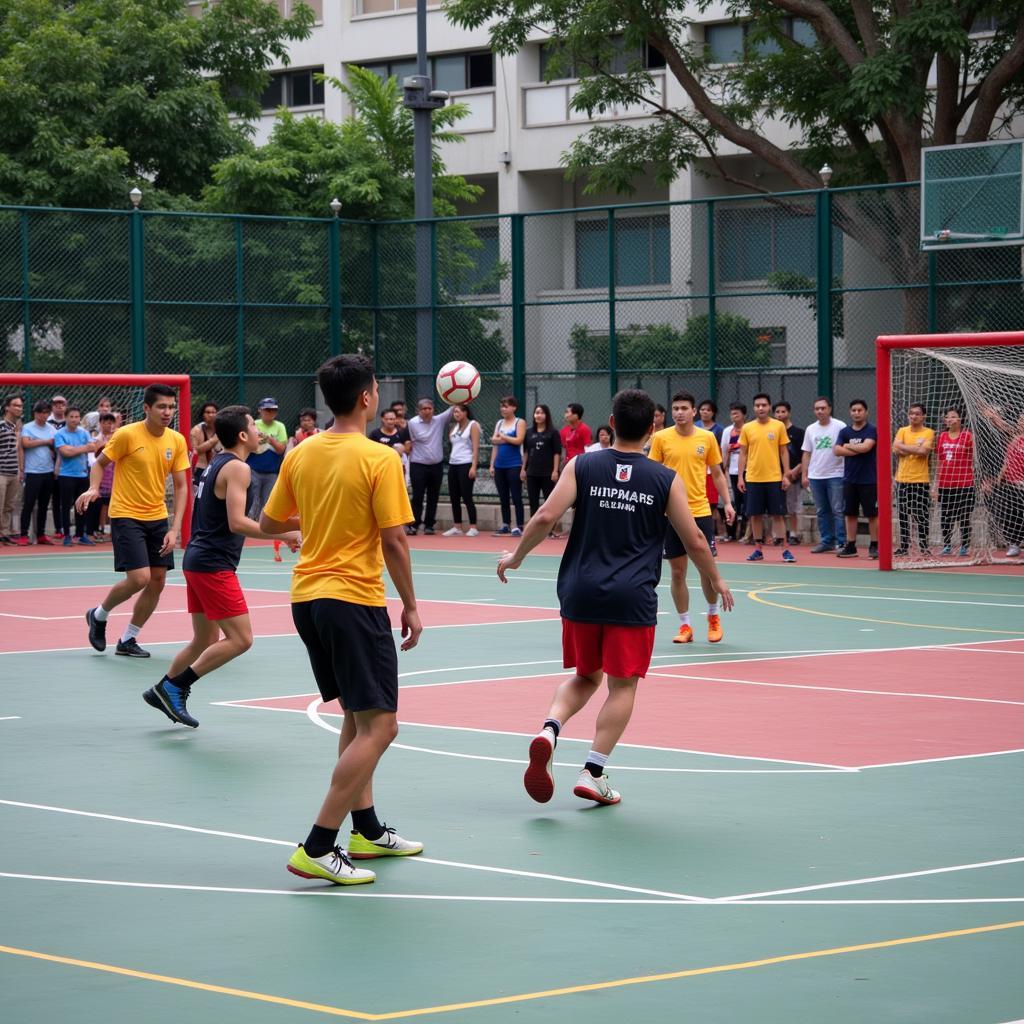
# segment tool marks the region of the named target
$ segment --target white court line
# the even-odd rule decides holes
[[[621,885],[567,876],[429,858],[418,855],[414,858],[406,858],[421,863],[519,877],[540,879],[659,897],[665,897],[678,901],[707,902],[704,898],[686,894]],[[95,812],[89,812],[55,806],[0,799],[0,805],[62,813],[77,816],[149,826],[293,848],[296,843],[268,838],[145,819],[140,819]]]
[[[955,647],[947,648],[955,651],[965,653],[972,653],[995,654],[1019,656],[1024,656],[1024,650],[1016,651],[1018,650],[1011,651],[993,650],[977,647]]]
[[[19,720],[21,716],[0,716],[0,721]]]
[[[703,756],[771,763],[796,765],[830,770],[836,773],[856,773],[859,769],[822,763],[760,757],[677,748],[669,748],[656,746],[625,743],[618,743],[617,748],[625,748],[696,754]],[[483,729],[467,727],[399,721],[401,725],[492,735],[504,735],[520,737],[534,736],[534,734]],[[340,735],[340,730],[323,720],[318,709],[323,699],[317,696],[306,708],[306,713],[310,721],[329,732]],[[436,751],[444,756],[458,756],[470,759],[491,760],[481,755],[470,755],[466,754],[454,755],[447,751]],[[390,745],[402,748],[401,744],[393,743]],[[329,713],[333,717],[342,717],[333,713]]]
[[[1024,747],[1011,749],[942,757],[858,766],[858,770],[910,766],[985,757],[992,757],[1013,754],[1024,753]]]
[[[810,906],[889,905],[1008,904],[1024,902],[1024,897],[936,898],[924,899],[770,900],[737,900],[726,902],[706,902],[672,899],[489,896],[365,892],[343,886],[315,889],[284,889],[229,887],[132,881],[0,872],[0,878],[133,888],[250,895],[317,896],[422,901],[548,904],[673,906],[696,909],[709,906],[722,907]]]
[[[963,600],[940,599],[917,597],[902,597],[882,596],[871,594],[861,594],[825,592],[813,592],[802,590],[786,590],[788,596],[807,597],[819,597],[843,599],[847,598],[879,601],[977,606],[984,607],[1017,608],[1024,608],[1024,604],[1013,604],[1002,602],[983,602],[972,600]]]
[[[902,879],[965,871],[1024,862],[1024,857],[1010,858],[898,873],[840,881],[761,892],[753,892],[718,898],[713,902],[731,902],[735,900],[753,900],[763,897],[771,897],[843,887],[876,883]]]
[[[649,672],[648,675],[662,678],[683,679],[772,688],[783,688],[803,690],[910,698],[915,698],[1008,705],[1024,706],[1024,701],[1018,701],[997,699],[898,691],[881,691],[866,689],[757,681],[725,677]]]

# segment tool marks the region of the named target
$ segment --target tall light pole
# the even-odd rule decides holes
[[[427,220],[433,216],[432,161],[432,111],[445,105],[449,96],[445,91],[433,90],[428,68],[426,0],[417,0],[417,74],[403,79],[404,106],[412,110],[414,126],[414,215],[418,221],[415,232],[416,268],[416,367],[418,395],[432,395],[433,357],[432,330],[432,308],[431,227]]]

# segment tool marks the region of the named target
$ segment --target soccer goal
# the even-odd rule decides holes
[[[92,432],[95,413],[99,410],[101,400],[108,398],[112,411],[120,416],[118,425],[135,422],[143,418],[143,396],[146,386],[155,383],[166,384],[177,391],[177,412],[171,427],[183,434],[190,449],[191,409],[190,377],[186,375],[83,374],[61,373],[0,373],[0,395],[20,394],[24,400],[24,421],[32,419],[32,405],[39,400],[50,400],[58,394],[67,399],[69,405],[81,409],[83,425]],[[192,504],[189,500],[184,513],[180,542],[182,546],[186,545],[190,532]],[[168,499],[171,486],[168,480]]]
[[[879,563],[880,569],[946,568],[991,563],[1023,564],[1020,547],[1024,544],[1024,332],[879,337],[876,342],[878,445]],[[908,427],[916,444],[923,435],[910,417],[914,405],[924,407],[923,426],[934,431],[932,451],[926,461],[917,457],[901,466],[892,445],[899,429]],[[947,430],[947,419],[959,425],[959,430]]]

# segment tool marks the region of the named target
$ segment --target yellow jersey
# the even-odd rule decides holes
[[[366,606],[385,607],[384,564],[380,539],[380,530],[412,522],[413,516],[406,490],[402,464],[392,449],[357,433],[334,433],[326,431],[307,438],[285,456],[278,479],[263,511],[272,519],[283,522],[298,514],[302,536],[301,554],[292,576],[291,598],[294,603],[329,598]]]
[[[110,518],[130,518],[142,521],[166,520],[168,516],[165,498],[166,478],[174,472],[187,472],[189,463],[187,447],[184,436],[167,427],[159,437],[150,432],[144,421],[120,427],[103,449],[103,455],[116,464],[108,513]]]
[[[895,481],[903,483],[930,483],[930,452],[920,455],[897,455],[898,460]],[[897,431],[894,441],[910,446],[923,446],[927,444],[934,446],[935,432],[931,428],[923,427],[915,432],[907,425]]]
[[[787,431],[781,421],[770,417],[764,424],[756,420],[746,422],[741,429],[739,442],[741,447],[747,449],[747,459],[744,479],[749,483],[780,482],[782,478],[780,455],[782,449],[787,447],[789,442]]]
[[[722,463],[722,456],[717,440],[711,432],[695,427],[692,434],[684,436],[674,426],[655,433],[652,438],[649,458],[664,465],[675,472],[681,479],[685,487],[690,511],[694,518],[708,517],[712,514],[707,495],[707,475],[709,468]]]

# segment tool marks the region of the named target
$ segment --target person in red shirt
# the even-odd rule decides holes
[[[293,436],[291,447],[295,447],[304,440],[321,432],[316,424],[317,422],[317,413],[315,409],[311,408],[303,408],[299,414],[299,426]]]
[[[1020,558],[1024,542],[1024,410],[1018,416],[1013,426],[992,406],[982,405],[980,409],[983,416],[1001,433],[1010,438],[1002,465],[993,487],[990,482],[986,482],[991,489],[991,507],[1007,545],[1006,557]]]
[[[592,435],[588,426],[581,421],[585,409],[578,403],[570,403],[567,407],[564,417],[566,425],[559,431],[565,456],[563,466],[572,458],[583,453],[586,447],[592,443]]]
[[[940,523],[943,542],[942,555],[951,555],[954,527],[959,524],[960,542],[959,556],[964,557],[968,555],[971,542],[971,521],[975,503],[974,458],[974,440],[970,431],[963,429],[960,410],[950,406],[945,412],[945,430],[940,434],[936,444],[938,470],[932,498],[937,498],[940,509]]]

